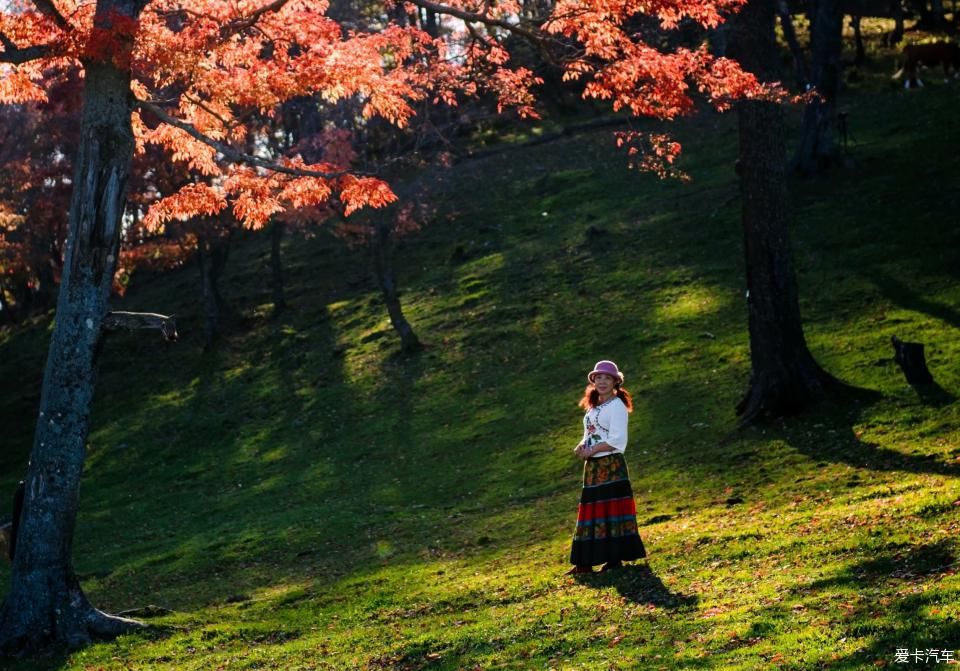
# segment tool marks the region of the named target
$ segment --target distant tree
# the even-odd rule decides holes
[[[323,161],[333,165],[350,166],[356,162],[356,133],[344,127],[350,125],[350,119],[331,114],[331,107],[315,97],[304,96],[284,102],[279,115],[273,116],[271,129],[264,144],[271,154],[278,156],[298,155],[312,163]],[[287,308],[281,243],[288,231],[310,235],[336,212],[333,203],[328,201],[320,204],[286,211],[273,217],[269,223],[270,251],[270,284],[275,315]],[[353,106],[355,110],[354,119],[362,113]],[[345,107],[343,102],[333,109]]]
[[[229,254],[231,237],[239,224],[228,210],[206,215],[178,217],[164,202],[165,197],[199,183],[210,189],[209,182],[202,173],[192,168],[184,161],[168,161],[164,147],[145,142],[134,159],[131,177],[131,190],[122,240],[118,276],[121,289],[137,271],[143,269],[162,270],[184,265],[191,260],[195,260],[198,271],[197,297],[203,327],[204,347],[211,348],[220,332],[220,318],[225,309],[219,283]]]
[[[0,108],[0,210],[0,299],[4,300],[5,308],[0,316],[9,320],[23,317],[35,310],[45,310],[53,306],[62,269],[66,234],[66,213],[70,197],[73,153],[77,143],[81,85],[77,77],[62,73],[48,72],[41,75],[52,95],[49,101],[27,101],[22,104]]]
[[[803,89],[809,82],[809,71],[805,54],[798,40],[794,26],[788,0],[777,0],[777,11],[780,21],[782,32],[787,43],[794,61],[795,76],[797,84]]]
[[[798,147],[792,161],[794,169],[802,175],[819,174],[837,163],[838,153],[836,138],[837,112],[836,107],[841,85],[842,71],[842,52],[843,0],[807,0],[807,12],[810,23],[811,61],[809,85],[818,93],[805,105]]]
[[[429,193],[414,179],[400,194],[401,201],[389,207],[351,220],[339,218],[333,229],[335,235],[346,241],[350,247],[365,250],[369,257],[371,271],[385,305],[391,324],[399,337],[402,351],[408,353],[420,350],[423,344],[403,312],[393,258],[393,249],[397,241],[420,230],[433,213],[432,199],[436,198],[439,190],[436,179],[431,185]]]
[[[920,20],[918,25],[927,30],[943,30],[948,27],[945,17],[945,10],[943,0],[907,0],[907,4],[920,15]]]

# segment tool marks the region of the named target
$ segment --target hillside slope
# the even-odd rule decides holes
[[[734,406],[749,374],[732,117],[702,116],[680,126],[690,185],[628,172],[608,130],[460,164],[448,178],[437,219],[397,252],[405,310],[428,348],[416,357],[402,357],[363,260],[324,234],[286,242],[291,310],[272,320],[266,283],[269,246],[257,235],[240,242],[231,259],[223,293],[236,311],[228,336],[214,352],[201,353],[194,267],[136,286],[123,307],[177,313],[184,339],[171,346],[141,335],[112,335],[104,351],[75,547],[76,566],[94,603],[113,612],[156,604],[174,612],[151,619],[158,628],[68,655],[16,665],[14,669],[401,669],[864,668],[894,664],[896,649],[960,649],[956,535],[960,522],[958,426],[960,269],[957,88],[933,85],[914,95],[873,83],[849,93],[857,168],[793,186],[795,248],[808,341],[819,362],[860,392],[799,417],[732,436]],[[578,581],[563,576],[579,488],[577,400],[588,369],[601,357],[618,361],[636,398],[628,454],[650,566]],[[5,428],[0,492],[10,492],[26,466],[49,324],[40,320],[0,335],[0,420]],[[918,398],[891,360],[890,335],[927,343],[930,367],[945,392],[940,398]]]

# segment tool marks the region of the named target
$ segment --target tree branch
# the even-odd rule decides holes
[[[54,4],[52,0],[33,0],[33,3],[40,13],[53,19],[54,23],[62,30],[67,31],[71,30],[71,26]]]
[[[144,313],[121,311],[110,311],[104,318],[102,329],[107,332],[115,331],[124,328],[131,330],[136,329],[159,329],[165,340],[170,341],[177,341],[178,335],[174,317],[153,313]]]
[[[317,177],[327,179],[335,179],[350,174],[365,174],[360,172],[352,171],[325,172],[287,166],[239,151],[209,137],[191,125],[168,114],[156,104],[141,100],[137,100],[138,105],[154,114],[163,122],[178,128],[182,130],[201,142],[215,149],[227,159],[237,163],[244,163],[276,172],[298,176]]]
[[[248,16],[231,22],[225,25],[220,33],[238,31],[253,26],[260,17],[266,13],[279,11],[289,0],[274,0],[274,1],[256,10]]]
[[[4,46],[4,51],[0,53],[0,62],[19,64],[45,57],[50,54],[51,48],[45,45],[38,45],[22,48],[16,46],[4,33],[0,32],[0,44]]]
[[[428,0],[410,0],[410,3],[436,13],[456,17],[467,23],[480,23],[488,26],[501,28],[534,41],[540,41],[542,36],[517,24],[513,24],[507,21],[464,10]]]

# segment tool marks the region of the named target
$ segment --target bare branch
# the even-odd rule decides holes
[[[4,51],[0,53],[0,62],[16,64],[20,64],[48,56],[51,51],[50,47],[45,45],[37,45],[21,48],[16,46],[4,33],[0,32],[0,44],[3,45]]]
[[[535,26],[529,29],[520,23],[512,23],[506,20],[494,18],[482,13],[460,9],[429,0],[410,0],[411,4],[427,9],[436,13],[447,15],[463,20],[468,30],[475,37],[479,36],[471,24],[477,23],[491,27],[498,27],[525,38],[535,45],[544,60],[553,65],[559,65],[571,59],[569,52],[571,48],[569,41],[543,31],[540,27],[546,18],[525,19],[525,24]],[[484,8],[489,8],[489,3],[484,1]]]
[[[271,171],[298,176],[316,177],[327,179],[334,179],[351,174],[365,174],[355,171],[324,172],[302,168],[291,167],[238,151],[204,134],[191,125],[168,114],[156,104],[138,100],[138,105],[154,114],[163,122],[178,128],[182,130],[201,142],[215,149],[227,159],[237,163],[243,163],[263,168]]]
[[[53,19],[58,28],[65,31],[71,30],[71,26],[54,4],[52,0],[33,0],[33,3],[40,13]]]
[[[248,16],[231,22],[225,25],[220,33],[238,31],[252,26],[266,13],[279,11],[289,0],[274,0],[274,1],[256,10]]]
[[[200,99],[185,93],[184,98],[191,103],[195,105],[218,120],[223,125],[225,129],[230,129],[238,125],[239,125],[237,120],[232,122],[225,119],[218,113],[212,109]]]
[[[174,317],[153,313],[144,313],[121,311],[111,311],[105,316],[102,327],[105,332],[115,331],[121,328],[132,329],[159,329],[165,340],[170,341],[177,341],[178,335]]]
[[[437,13],[461,19],[466,23],[480,23],[488,26],[501,28],[534,41],[540,41],[543,37],[535,32],[527,29],[520,25],[511,23],[503,19],[494,18],[486,15],[464,10],[428,0],[410,0],[412,4]]]
[[[262,16],[271,12],[277,12],[285,6],[289,0],[274,0],[274,1],[256,10],[248,16],[238,18],[223,24],[220,29],[219,34],[221,38],[226,37],[236,32],[253,27]],[[198,19],[222,22],[222,18],[202,13],[184,7],[180,7],[176,9],[159,11],[155,13],[161,17],[175,17],[185,15]]]

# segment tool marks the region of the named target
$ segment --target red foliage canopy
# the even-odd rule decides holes
[[[396,199],[387,185],[377,177],[352,173],[346,160],[309,164],[297,156],[270,156],[264,125],[254,120],[272,117],[284,101],[309,94],[329,103],[345,99],[361,100],[361,120],[380,117],[401,128],[408,123],[417,102],[430,99],[454,102],[458,93],[475,91],[468,58],[449,58],[445,43],[414,27],[386,22],[378,31],[350,32],[326,15],[325,0],[204,0],[200,2],[152,0],[136,21],[115,12],[101,25],[93,25],[95,4],[89,0],[39,0],[31,5],[18,0],[15,11],[0,12],[0,62],[0,103],[45,101],[50,72],[82,69],[83,65],[107,57],[133,73],[131,113],[140,152],[150,143],[165,148],[174,161],[183,162],[198,178],[153,206],[146,221],[155,226],[171,219],[214,214],[230,204],[236,217],[254,228],[263,225],[271,216],[287,209],[314,206],[337,193],[348,213],[362,206],[379,207]],[[536,81],[529,71],[497,65],[496,70],[504,73],[494,87],[505,105],[527,106],[533,101],[529,89]]]
[[[403,129],[420,103],[456,103],[459,95],[476,93],[480,84],[495,95],[499,108],[512,107],[524,115],[533,114],[535,77],[526,67],[512,67],[504,38],[514,34],[559,50],[565,80],[585,80],[584,97],[609,100],[614,110],[628,110],[635,115],[672,119],[693,110],[696,94],[722,110],[738,97],[764,95],[768,93],[732,60],[712,57],[705,46],[666,48],[636,28],[636,17],[654,18],[665,31],[685,20],[713,28],[744,0],[557,0],[549,16],[527,22],[517,1],[452,0],[444,4],[423,0],[383,8],[383,16],[351,31],[327,15],[326,0],[149,0],[137,20],[116,12],[94,23],[94,0],[15,0],[0,16],[0,103],[44,103],[60,73],[83,72],[84,65],[107,57],[133,73],[131,114],[140,156],[163,161],[147,147],[156,146],[181,167],[180,176],[138,203],[149,210],[137,223],[152,231],[173,220],[215,216],[229,206],[243,225],[259,227],[278,214],[292,222],[325,210],[332,197],[347,215],[364,206],[381,207],[397,199],[387,184],[377,177],[356,172],[353,151],[325,151],[321,162],[309,163],[295,151],[277,151],[275,119],[286,101],[309,95],[329,105],[349,99],[359,103],[358,126],[377,116]],[[632,164],[667,175],[681,147],[664,134],[618,133],[618,143],[629,147]],[[460,27],[434,38],[404,18],[418,6],[451,17]]]

